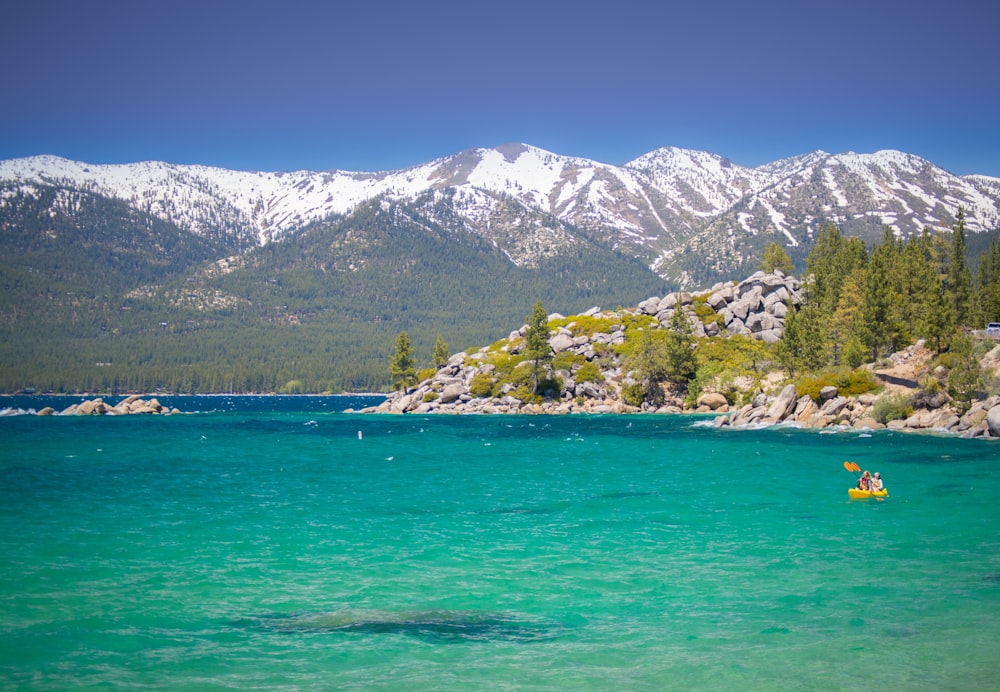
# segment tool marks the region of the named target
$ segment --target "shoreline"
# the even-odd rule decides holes
[[[822,434],[849,432],[874,432],[882,430],[931,434],[967,438],[1000,439],[1000,395],[974,403],[962,417],[949,406],[933,409],[920,409],[905,419],[893,420],[884,425],[865,414],[877,398],[870,395],[831,398],[822,409],[806,396],[794,400],[794,387],[788,384],[778,395],[767,397],[761,393],[753,403],[740,407],[728,407],[724,410],[707,410],[705,406],[695,409],[667,406],[653,410],[627,406],[618,401],[579,406],[569,402],[530,404],[508,397],[504,400],[484,399],[471,406],[466,401],[401,411],[389,397],[380,404],[359,410],[349,408],[335,413],[368,415],[513,416],[686,416],[701,419],[704,427],[737,431],[782,428],[817,431]],[[169,415],[186,413],[173,406],[164,406],[154,397],[147,399],[132,395],[113,405],[98,397],[74,403],[59,412],[50,406],[39,409],[0,408],[0,417],[34,416],[127,415]],[[223,395],[165,395],[172,397],[312,397],[381,397],[386,395]],[[58,397],[76,398],[81,395],[0,395],[50,399]]]

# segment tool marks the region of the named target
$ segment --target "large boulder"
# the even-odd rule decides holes
[[[727,304],[733,300],[733,292],[731,288],[728,287],[711,294],[707,299],[706,303],[718,312],[727,306]]]
[[[568,350],[574,346],[574,341],[572,337],[566,334],[561,333],[552,337],[549,341],[549,343],[554,353],[559,353]]]
[[[1000,404],[989,409],[986,418],[987,428],[991,437],[1000,437]]]
[[[850,402],[847,397],[839,396],[835,396],[825,401],[820,411],[823,415],[830,416],[836,416],[847,407]]]
[[[742,298],[730,304],[728,309],[734,318],[744,321],[746,320],[751,311],[751,301],[747,299]]]
[[[783,330],[779,328],[773,328],[775,329],[770,329],[759,332],[754,335],[757,339],[765,343],[772,344],[780,342],[783,334]]]
[[[459,399],[460,396],[465,393],[465,389],[463,385],[458,383],[453,383],[444,387],[438,400],[442,404],[454,402]]]
[[[706,406],[714,411],[727,405],[728,403],[724,395],[714,392],[708,392],[700,395],[697,400],[697,406]]]
[[[662,309],[660,305],[661,301],[659,297],[652,297],[640,302],[637,307],[640,312],[649,315],[655,315]]]
[[[784,419],[793,412],[797,399],[795,387],[793,384],[788,384],[778,395],[767,409],[766,418],[775,421],[780,421]]]

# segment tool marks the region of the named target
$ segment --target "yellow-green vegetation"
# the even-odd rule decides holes
[[[695,352],[699,369],[717,368],[720,374],[725,373],[730,379],[738,377],[750,377],[756,385],[764,375],[778,367],[778,361],[774,346],[745,335],[733,335],[728,337],[714,337],[700,340]]]
[[[433,378],[438,369],[434,368],[424,368],[417,372],[416,380],[418,383]]]
[[[778,367],[778,360],[774,346],[745,335],[734,335],[727,337],[714,337],[700,340],[695,353],[697,368],[694,379],[689,386],[687,403],[692,406],[703,391],[715,391],[724,395],[730,405],[738,403],[740,391],[751,393],[760,389],[763,377]]]
[[[641,335],[645,332],[659,332],[659,321],[654,317],[642,314],[638,315],[624,314],[621,322],[625,327],[625,338],[624,342],[613,347],[614,352],[620,356],[627,357],[634,353],[640,341]]]
[[[302,380],[295,379],[289,381],[278,390],[278,394],[302,394],[305,390]]]
[[[540,401],[541,397],[534,395],[535,384],[532,362],[524,353],[512,354],[491,347],[484,362],[480,360],[480,365],[485,364],[494,366],[490,373],[480,373],[474,376],[470,384],[470,394],[478,398],[497,397],[501,396],[505,385],[509,385],[511,395],[524,401]],[[550,384],[544,381],[539,383],[539,390],[543,391],[542,384]]]
[[[603,383],[605,379],[599,368],[595,363],[589,362],[584,362],[575,373],[575,378],[578,383],[587,382]]]
[[[582,356],[568,351],[563,351],[554,356],[552,362],[552,366],[554,370],[563,370],[572,371],[575,367],[579,367],[586,363],[586,359]]]
[[[707,302],[708,296],[699,295],[692,298],[692,308],[699,320],[705,325],[713,323],[719,324],[721,328],[724,325],[724,320],[722,315],[714,310]]]
[[[641,383],[626,384],[622,389],[622,399],[626,405],[637,407],[641,407],[646,398],[646,389]]]
[[[840,396],[852,397],[877,390],[881,386],[869,370],[839,368],[814,374],[803,375],[795,383],[796,393],[799,397],[807,395],[817,403],[821,401],[820,392],[825,386],[833,386],[837,388]]]
[[[591,337],[598,333],[612,333],[614,327],[623,321],[617,317],[608,317],[588,315],[580,315],[567,317],[550,321],[548,327],[552,329],[565,328],[569,330],[574,337],[581,336]]]
[[[479,373],[472,378],[469,389],[470,395],[477,398],[486,398],[491,396],[495,382],[495,379],[490,375],[486,373]]]
[[[902,420],[912,415],[913,409],[908,396],[901,394],[882,396],[875,402],[872,408],[872,417],[880,423],[885,424],[893,420]]]

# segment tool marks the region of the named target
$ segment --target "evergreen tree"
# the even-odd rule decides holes
[[[682,392],[686,391],[689,383],[695,376],[697,369],[697,361],[695,352],[696,342],[687,313],[681,309],[675,309],[668,326],[665,347],[665,353],[667,369],[665,374],[666,378],[674,388]]]
[[[534,305],[531,315],[528,320],[528,327],[525,337],[526,341],[525,356],[533,362],[533,391],[537,393],[542,366],[552,360],[552,352],[549,343],[548,317],[541,301],[537,301]]]
[[[839,301],[840,292],[846,278],[857,269],[866,265],[867,253],[863,242],[856,238],[844,239],[839,229],[831,223],[818,234],[816,242],[807,259],[807,281],[805,287],[809,300],[820,308],[827,315],[832,315]]]
[[[934,242],[930,234],[929,229],[925,228],[922,234],[910,239],[901,249],[893,275],[898,297],[898,315],[902,332],[909,338],[916,336],[927,336],[927,326],[941,316],[933,312],[937,309],[937,300],[941,284],[935,265],[934,254]]]
[[[979,322],[983,324],[993,322],[1000,321],[1000,238],[994,238],[988,250],[982,253],[979,264],[978,275],[978,288],[980,312]]]
[[[438,333],[434,346],[432,356],[432,361],[435,368],[440,369],[448,360],[450,356],[448,346],[444,340],[442,335]]]
[[[975,344],[971,337],[963,333],[958,333],[952,338],[950,351],[954,359],[953,366],[948,376],[948,391],[958,405],[959,410],[964,413],[985,385],[986,378],[975,352]]]
[[[953,306],[956,319],[960,326],[967,326],[971,325],[972,295],[972,277],[966,259],[965,219],[964,210],[960,207],[957,222],[952,228],[952,239],[950,260],[948,266],[946,288]]]
[[[776,243],[772,241],[763,253],[760,268],[763,271],[769,273],[779,270],[787,275],[794,273],[794,265],[788,253],[780,246]]]
[[[818,305],[808,302],[797,310],[793,307],[789,307],[788,314],[785,318],[785,331],[777,350],[782,365],[793,375],[802,371],[819,370],[830,362],[827,340],[824,336],[823,325],[827,322]]]
[[[395,352],[390,361],[389,371],[393,387],[399,389],[405,389],[416,384],[416,373],[413,349],[407,332],[403,331],[398,334],[395,344]]]
[[[886,268],[883,253],[873,252],[866,274],[863,290],[863,299],[858,326],[858,337],[868,350],[872,361],[877,360],[881,354],[889,352],[894,344],[896,335],[896,321],[894,316],[891,292],[886,280]]]
[[[951,336],[955,333],[956,321],[953,304],[948,298],[943,289],[940,279],[936,275],[929,279],[929,285],[925,303],[926,311],[919,323],[920,334],[925,337],[936,351],[940,352],[948,347]]]
[[[833,365],[845,363],[855,368],[865,360],[858,362],[860,341],[858,337],[858,324],[863,303],[862,289],[865,273],[864,269],[857,269],[847,277],[841,291],[837,307],[829,321],[830,348]],[[850,357],[846,352],[850,346]]]
[[[663,330],[651,328],[637,329],[629,339],[629,350],[623,362],[623,370],[631,374],[641,383],[642,389],[641,401],[632,402],[637,405],[645,401],[659,407],[664,401],[662,385],[668,378],[672,365],[667,354],[667,333]]]

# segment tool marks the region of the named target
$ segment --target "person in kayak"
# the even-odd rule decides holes
[[[870,481],[870,491],[874,493],[882,491],[884,488],[884,486],[879,472],[875,472],[874,477]]]
[[[871,476],[869,471],[865,470],[860,478],[858,479],[857,486],[858,489],[867,491],[871,491]]]

